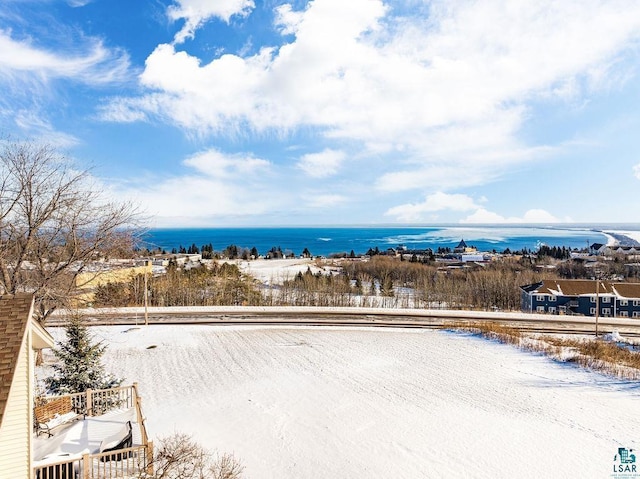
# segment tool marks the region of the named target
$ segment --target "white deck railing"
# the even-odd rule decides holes
[[[112,409],[119,408],[126,409],[134,407],[137,396],[136,385],[106,389],[94,390],[88,390],[84,392],[70,394],[75,412],[85,413],[88,416],[97,416],[105,413]]]
[[[135,408],[137,419],[140,429],[142,445],[110,452],[103,453],[75,455],[42,465],[34,466],[33,471],[33,477],[37,479],[102,479],[143,477],[144,474],[152,474],[153,448],[152,444],[148,439],[145,422],[141,406],[141,398],[138,394],[137,383],[133,385],[99,390],[88,390],[84,392],[58,396],[41,397],[36,400],[39,406],[58,398],[66,396],[71,396],[73,411],[88,416],[99,416],[113,409],[126,409]]]
[[[153,474],[152,464],[153,446],[150,442],[145,445],[131,447],[109,452],[72,456],[42,465],[34,467],[34,478],[39,479],[101,479],[134,478],[144,477]]]

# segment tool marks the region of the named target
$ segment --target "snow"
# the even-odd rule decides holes
[[[57,413],[55,416],[45,423],[44,422],[45,429],[53,429],[58,427],[77,418],[78,414],[74,412],[69,412],[61,415]]]
[[[294,259],[261,259],[249,261],[239,260],[231,261],[225,260],[221,262],[229,262],[237,264],[239,269],[244,273],[250,275],[264,284],[280,284],[285,280],[292,280],[300,272],[305,273],[309,268],[313,274],[324,270],[316,266],[314,258],[296,258]]]
[[[602,231],[600,233],[604,235],[607,239],[607,246],[612,247],[617,246],[618,244],[618,239],[614,236],[606,232]],[[624,234],[626,233],[612,231],[612,233],[615,233]]]
[[[634,240],[640,243],[640,230],[608,230],[609,233],[612,233],[625,236]],[[618,242],[615,237],[612,236],[606,232],[600,232],[608,238],[607,246],[615,246]]]
[[[138,382],[150,437],[159,437],[178,432],[188,433],[209,449],[233,453],[244,463],[247,478],[290,478],[345,477],[356,478],[475,477],[480,478],[609,477],[618,447],[637,448],[640,425],[640,391],[637,383],[621,381],[467,334],[442,331],[362,328],[309,328],[200,325],[182,326],[154,325],[137,328],[114,326],[91,328],[96,339],[104,339],[109,346],[103,358],[108,371]],[[53,329],[55,336],[62,337],[62,331]]]
[[[624,340],[620,334],[617,330],[615,330],[610,333],[608,333],[603,336],[603,340],[608,341],[617,342],[621,342]]]
[[[73,422],[70,426],[57,429],[52,437],[42,435],[34,439],[33,453],[34,465],[41,465],[58,460],[61,454],[68,454],[72,456],[80,455],[85,452],[97,453],[103,439],[120,432],[127,421],[131,421],[134,433],[133,438],[134,444],[142,444],[135,411],[132,407],[128,409],[117,409],[100,416],[90,417]]]

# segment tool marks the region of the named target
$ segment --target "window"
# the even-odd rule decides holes
[[[545,296],[543,295],[537,295],[536,298],[537,301],[541,302],[545,301]]]
[[[544,306],[537,306],[536,311],[539,313],[544,313],[545,311],[545,310]]]
[[[602,303],[610,303],[611,301],[611,297],[607,296],[603,296],[605,297],[602,297]]]
[[[628,312],[626,311],[620,311],[619,314],[620,317],[628,317]]]
[[[634,300],[633,302],[633,306],[640,306],[640,300]]]
[[[608,317],[612,316],[611,315],[611,308],[604,308],[602,311],[603,316]]]
[[[593,303],[597,302],[596,301],[596,297],[594,296],[590,298],[590,302]]]
[[[556,312],[556,308],[554,307],[549,307],[549,310],[548,308],[549,313],[555,314]]]
[[[633,318],[637,318],[640,317],[640,312],[636,311],[634,311],[632,315]]]
[[[559,306],[559,313],[564,314],[565,314],[567,310],[566,306]]]
[[[624,299],[622,300],[620,300],[619,305],[622,306],[628,306],[628,300]]]
[[[549,297],[549,301],[551,302],[555,302],[557,300],[556,296],[553,296],[553,295]]]
[[[596,313],[596,308],[590,308],[590,315],[595,315]]]

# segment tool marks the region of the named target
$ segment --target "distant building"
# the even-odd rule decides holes
[[[589,250],[591,254],[607,256],[613,256],[617,255],[626,257],[627,258],[640,258],[640,245],[606,245],[598,243],[593,243],[595,244],[590,245]]]
[[[597,307],[601,317],[640,318],[640,283],[630,283],[603,281],[581,280],[545,280],[538,283],[521,286],[521,307],[523,311],[528,312],[559,314],[574,314],[588,316],[595,316]]]
[[[476,248],[472,246],[468,246],[464,240],[463,238],[458,245],[453,249],[453,252],[458,254],[465,253],[473,253],[478,252]]]
[[[590,254],[595,254],[597,255],[604,254],[607,248],[607,244],[598,243],[594,243],[589,246],[589,250]]]
[[[172,260],[175,262],[176,266],[183,266],[188,263],[192,262],[193,263],[202,261],[202,254],[198,253],[180,253],[178,254],[172,254],[154,255],[152,261],[153,266],[166,267],[169,265]]]
[[[462,253],[460,256],[460,261],[465,262],[463,263],[472,262],[483,263],[491,260],[490,256],[482,253]]]

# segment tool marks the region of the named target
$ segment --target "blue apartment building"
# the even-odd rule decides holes
[[[627,283],[598,280],[544,280],[538,283],[521,286],[521,305],[522,311],[539,313],[596,316],[596,310],[599,309],[598,315],[602,317],[635,318],[640,319],[640,283]]]

